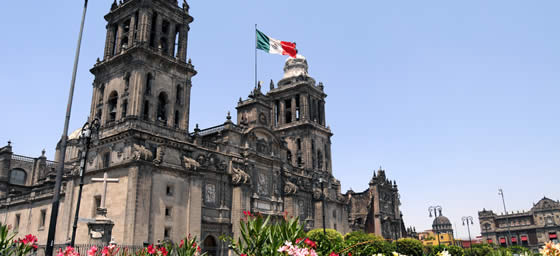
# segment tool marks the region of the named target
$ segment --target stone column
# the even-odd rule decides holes
[[[130,20],[129,27],[128,44],[128,48],[130,48],[135,44],[135,40],[134,36],[136,23],[136,15],[132,15]]]
[[[117,25],[119,26],[118,27],[116,40],[117,40],[116,44],[116,48],[115,55],[117,55],[121,53],[122,41],[123,36],[124,32],[124,25],[125,24],[121,23]]]
[[[201,238],[202,206],[202,177],[193,175],[189,177],[190,179],[189,193],[187,207],[188,205],[187,220],[187,229],[188,233],[194,236]]]
[[[106,60],[111,56],[113,48],[114,29],[111,25],[107,25],[106,28],[107,29],[105,46],[104,57],[103,59]]]
[[[309,119],[307,115],[308,115],[307,104],[307,98],[305,94],[301,94],[303,95],[300,95],[300,120],[307,120]]]
[[[158,47],[160,47],[161,30],[163,19],[164,18],[160,15],[158,15],[156,19],[156,28],[152,28],[150,29],[155,29],[155,33],[154,44],[156,48],[157,52],[158,51],[162,50]]]
[[[285,123],[285,104],[284,100],[280,100],[280,108],[279,121],[279,125],[281,125]]]
[[[1,148],[0,149],[0,198],[7,196],[8,189],[9,173],[11,165],[12,152],[12,148],[9,142],[8,145]]]
[[[326,125],[325,108],[325,103],[324,101],[320,101],[319,108],[321,120],[320,123],[324,126]]]
[[[234,187],[232,193],[232,207],[231,218],[233,233],[233,237],[236,241],[240,236],[240,221],[244,216],[243,211],[251,211],[250,201],[251,202],[249,185],[243,184]]]
[[[142,115],[142,106],[143,102],[144,88],[146,81],[146,74],[140,70],[138,71],[133,71],[131,77],[131,99],[129,103],[129,107],[130,109],[129,113],[134,116],[141,117]]]
[[[149,42],[149,38],[151,26],[152,15],[151,11],[150,11],[146,9],[142,9],[140,10],[139,19],[140,19],[139,28],[138,41],[142,43],[142,44],[146,44]]]
[[[176,29],[176,25],[172,23],[169,24],[168,41],[168,48],[169,56],[174,57],[175,51],[174,53],[175,47]]]
[[[139,166],[131,166],[128,170],[127,195],[125,205],[125,210],[127,218],[125,218],[124,229],[124,234],[135,234],[135,230],[136,214],[135,215],[136,208],[137,192],[136,185],[138,182],[139,170]],[[131,245],[134,244],[134,235],[124,235],[122,239],[123,243]]]
[[[180,59],[182,61],[186,61],[186,37],[187,33],[186,26],[184,25],[179,25],[179,37],[178,44],[179,44],[177,48],[178,49],[176,53],[176,58]]]
[[[292,96],[291,103],[291,110],[292,118],[292,122],[295,122],[296,120],[296,100],[295,95],[293,98]]]

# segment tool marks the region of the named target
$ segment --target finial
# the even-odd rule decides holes
[[[44,157],[46,152],[46,151],[44,148],[42,151],[42,157]]]
[[[192,64],[192,61],[190,57],[188,60],[188,64]]]
[[[242,97],[239,97],[239,101],[237,102],[242,103]]]
[[[274,83],[272,79],[270,81],[270,90],[274,89]]]
[[[8,142],[8,146],[11,146],[11,142],[12,143],[10,139]]]
[[[229,110],[227,113],[227,115],[226,119],[230,121],[231,119],[231,115]]]
[[[111,11],[112,11],[118,8],[118,5],[116,0],[114,0],[111,6]]]

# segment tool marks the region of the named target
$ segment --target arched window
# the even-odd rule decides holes
[[[168,97],[166,93],[165,92],[161,92],[158,97],[157,116],[157,120],[159,121],[166,122],[167,120],[167,111]]]
[[[319,150],[317,154],[317,163],[318,169],[322,169],[323,167],[323,155],[321,151]]]
[[[291,163],[292,161],[292,154],[290,150],[287,150],[287,159],[286,159],[288,163]]]
[[[180,115],[179,111],[175,111],[174,120],[174,124],[175,128],[178,128],[179,126],[180,119]]]
[[[10,171],[9,183],[11,184],[20,185],[25,185],[26,181],[26,173],[24,170],[17,168],[19,169],[14,169]]]
[[[100,104],[101,103],[103,102],[104,93],[105,85],[103,84],[101,84],[99,88],[99,96],[98,100]]]
[[[176,102],[177,104],[181,104],[182,100],[182,87],[179,83],[176,88]]]
[[[116,91],[112,91],[108,99],[108,117],[109,117],[108,121],[111,122],[116,120],[117,112],[118,94]]]

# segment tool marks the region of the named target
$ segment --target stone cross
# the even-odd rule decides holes
[[[116,178],[108,178],[108,175],[106,171],[103,176],[103,178],[92,178],[92,181],[95,182],[103,182],[103,193],[101,203],[101,207],[99,208],[105,209],[105,204],[107,189],[107,183],[110,182],[117,182],[120,180]]]

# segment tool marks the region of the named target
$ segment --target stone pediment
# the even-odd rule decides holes
[[[542,210],[547,209],[560,208],[560,203],[557,201],[553,201],[553,200],[546,197],[543,197],[542,199],[533,206],[532,210]]]

